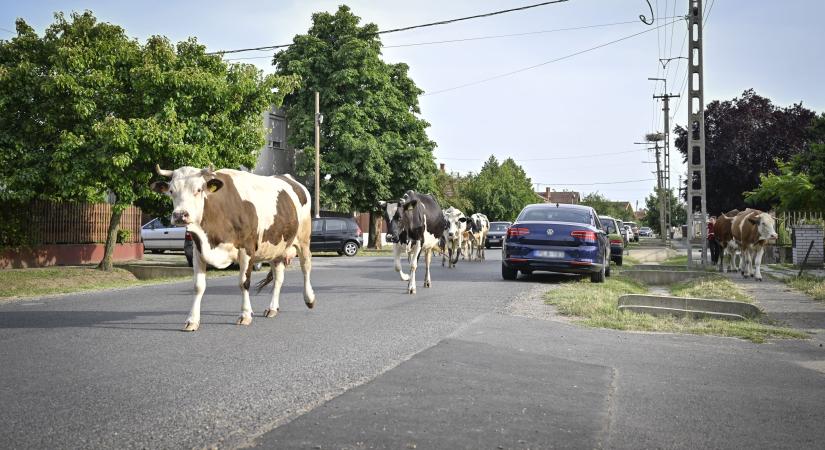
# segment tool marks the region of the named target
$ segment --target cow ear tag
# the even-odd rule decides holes
[[[209,185],[208,188],[210,192],[215,192],[217,190],[217,186],[213,184],[211,185]]]

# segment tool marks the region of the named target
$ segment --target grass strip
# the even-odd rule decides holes
[[[712,277],[697,279],[675,284],[670,287],[671,294],[675,296],[708,299],[734,300],[749,303],[754,303],[755,301],[753,297],[745,292],[735,283],[721,276],[712,276]]]
[[[762,343],[769,339],[803,339],[809,336],[805,333],[791,329],[778,327],[765,323],[753,321],[730,321],[715,319],[691,319],[672,317],[659,317],[651,315],[618,310],[618,297],[625,294],[642,294],[648,291],[643,284],[621,277],[611,277],[602,284],[592,284],[587,281],[582,281],[567,283],[546,293],[546,302],[556,306],[561,314],[578,318],[580,323],[587,326],[629,331],[664,332],[722,336],[742,338],[757,343]]]
[[[804,275],[800,277],[796,276],[787,278],[784,281],[787,285],[806,294],[819,301],[825,301],[825,278],[807,275]]]

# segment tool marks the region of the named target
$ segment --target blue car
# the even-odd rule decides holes
[[[608,238],[595,210],[590,206],[545,203],[528,205],[521,212],[516,220],[508,229],[502,248],[502,277],[506,280],[515,280],[519,272],[526,274],[538,271],[586,275],[590,275],[592,282],[601,283],[610,275],[610,246]]]

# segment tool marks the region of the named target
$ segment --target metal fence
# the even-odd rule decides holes
[[[30,225],[26,233],[31,244],[65,244],[102,243],[106,241],[108,228],[112,212],[112,205],[103,203],[83,203],[67,202],[33,201],[29,206]],[[119,229],[128,231],[128,237],[124,238],[122,243],[133,243],[140,242],[141,210],[134,206],[129,206],[122,214]]]
[[[790,211],[780,213],[777,218],[788,227],[791,227],[807,221],[822,221],[825,216],[823,212],[809,211]]]

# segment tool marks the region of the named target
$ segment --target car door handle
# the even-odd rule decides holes
[[[162,234],[166,234],[165,235],[170,233],[167,231],[166,231]]]

